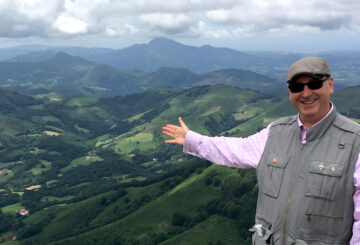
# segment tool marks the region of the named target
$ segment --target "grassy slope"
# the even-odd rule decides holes
[[[240,238],[241,236],[237,228],[235,220],[224,217],[220,215],[213,215],[206,220],[198,224],[192,228],[159,244],[162,245],[171,245],[175,244],[180,245],[207,245],[212,243],[216,244],[217,241],[221,241],[223,245],[224,244],[240,244],[241,240]]]
[[[229,113],[233,113],[238,109],[249,103],[249,101],[261,98],[263,96],[255,91],[247,90],[243,90],[221,85],[215,85],[217,86],[199,88],[197,90],[194,89],[179,96],[170,101],[170,108],[159,115],[153,122],[162,124],[167,123],[173,123],[178,124],[177,119],[181,115],[183,119],[188,124],[189,128],[201,133],[209,133],[204,127],[204,122],[209,119],[210,116],[217,117],[220,113],[224,114]]]
[[[16,204],[9,205],[2,208],[2,211],[3,213],[15,215],[18,210],[19,212],[19,210],[24,208],[20,203],[16,203]]]
[[[103,209],[90,223],[91,226],[105,225],[86,233],[55,243],[58,244],[98,244],[99,241],[105,241],[110,237],[125,237],[129,239],[145,238],[151,233],[157,234],[171,232],[175,232],[180,229],[172,225],[172,216],[174,212],[188,215],[194,218],[197,214],[197,208],[220,196],[219,187],[210,186],[206,186],[204,180],[206,174],[215,172],[222,177],[229,176],[233,174],[238,174],[235,170],[218,166],[212,165],[200,174],[195,173],[176,187],[127,216],[114,222],[104,225],[112,214],[115,207],[119,209],[124,208],[124,198],[128,198],[131,200],[138,198],[145,194],[150,194],[155,192],[160,183],[151,186],[139,188],[130,188],[127,195]],[[88,211],[97,210],[92,205],[100,200],[103,195],[101,195],[71,206],[60,208],[56,218],[50,223],[43,232],[32,238],[40,241],[53,240],[49,237],[59,237],[59,233],[64,234],[65,230],[71,229],[74,213],[83,208],[82,205],[86,205]],[[200,227],[210,226],[214,227],[214,223],[218,222],[212,217],[208,222],[203,223]],[[217,240],[221,238],[222,234],[218,234]],[[216,219],[225,221],[225,218],[216,218]],[[41,216],[45,216],[44,212]],[[32,220],[36,220],[35,216]]]
[[[262,97],[263,95],[251,90],[244,90],[221,85],[211,86],[199,87],[185,92],[171,99],[168,103],[170,107],[162,112],[150,122],[145,123],[124,134],[107,141],[107,145],[113,145],[117,153],[126,154],[136,149],[144,151],[160,147],[163,143],[164,136],[161,135],[159,139],[154,139],[155,134],[160,134],[162,126],[168,123],[173,124],[178,124],[178,117],[182,116],[183,119],[192,130],[205,134],[210,134],[204,125],[208,121],[213,119],[220,121],[221,114],[232,114],[235,116],[239,108],[244,108],[243,111],[247,112],[250,117],[264,109],[259,109],[262,105],[259,103],[266,104]],[[254,106],[245,107],[251,101],[255,101],[259,99],[259,102],[252,103]],[[257,108],[255,114],[253,108]],[[128,120],[133,120],[133,117]],[[244,119],[239,117],[239,120]]]

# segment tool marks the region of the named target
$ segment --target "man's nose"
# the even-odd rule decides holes
[[[302,91],[302,96],[306,97],[311,95],[312,94],[312,90],[307,87],[309,86],[305,85],[304,88],[303,93]]]

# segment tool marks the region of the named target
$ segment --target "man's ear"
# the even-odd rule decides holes
[[[333,94],[334,90],[333,87],[334,81],[333,77],[330,77],[328,81],[329,81],[329,93],[332,94]]]
[[[291,92],[289,88],[289,83],[286,83],[286,86],[289,92],[290,95],[291,93]]]

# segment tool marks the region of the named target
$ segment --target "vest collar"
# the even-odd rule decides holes
[[[306,142],[310,142],[320,137],[326,132],[333,122],[336,116],[336,109],[333,103],[332,105],[333,107],[331,112],[324,118],[318,123],[314,126],[307,130],[306,137]]]

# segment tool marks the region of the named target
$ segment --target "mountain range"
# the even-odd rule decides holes
[[[336,79],[338,88],[359,85],[360,51],[336,51],[308,54],[310,53],[270,52],[242,52],[234,49],[213,47],[206,45],[200,47],[185,45],[170,39],[162,38],[156,38],[145,44],[136,44],[126,48],[120,49],[92,48],[38,46],[22,46],[9,49],[0,49],[0,60],[4,61],[9,60],[13,62],[38,62],[49,58],[59,52],[63,52],[75,56],[79,56],[87,60],[100,64],[105,64],[121,70],[132,70],[136,69],[148,72],[154,72],[163,67],[186,69],[196,73],[208,73],[216,70],[231,69],[249,70],[272,78],[279,81],[284,81],[286,72],[290,64],[302,57],[308,55],[320,56],[327,59],[333,74]]]
[[[108,65],[95,63],[84,59],[78,56],[72,56],[63,52],[55,53],[45,51],[45,55],[51,53],[51,55],[41,59],[37,56],[30,62],[19,61],[15,58],[6,62],[0,62],[0,85],[19,91],[33,95],[44,94],[52,92],[56,92],[68,96],[78,95],[99,96],[108,96],[123,95],[142,91],[153,86],[170,86],[176,88],[188,88],[193,86],[223,84],[230,85],[235,87],[251,89],[266,93],[271,93],[284,94],[285,86],[281,86],[276,80],[248,70],[230,69],[219,70],[203,74],[194,73],[189,70],[181,68],[169,68],[163,67],[154,72],[148,72],[137,70],[120,70]]]

